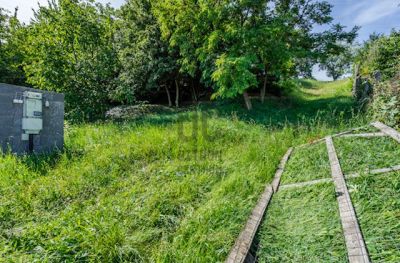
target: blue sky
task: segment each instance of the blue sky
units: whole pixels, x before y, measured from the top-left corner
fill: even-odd
[[[400,30],[400,0],[329,0],[327,1],[334,5],[333,11],[333,15],[335,22],[339,22],[350,29],[355,25],[361,26],[359,33],[358,42],[361,42],[367,39],[372,32],[388,34],[391,30],[393,28]],[[15,6],[19,6],[19,18],[24,22],[28,23],[33,14],[32,9],[37,7],[38,3],[46,6],[47,0],[0,0],[0,6],[9,10],[14,10]],[[123,4],[126,0],[98,0],[98,2],[106,3],[110,2],[112,6],[117,7]],[[315,68],[314,70],[314,74],[317,79],[328,80],[328,79],[325,73]]]

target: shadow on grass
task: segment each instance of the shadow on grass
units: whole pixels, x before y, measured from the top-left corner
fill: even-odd
[[[233,117],[246,122],[256,123],[271,128],[281,128],[287,125],[313,125],[317,120],[333,127],[337,125],[342,120],[350,118],[356,114],[355,105],[352,99],[346,96],[340,96],[332,98],[326,98],[310,100],[305,100],[289,98],[285,98],[280,100],[273,98],[267,99],[264,104],[257,101],[253,101],[253,110],[249,111],[245,109],[243,104],[238,101],[234,101],[229,103],[223,103],[223,105],[210,105],[200,106],[201,110],[211,114],[215,114],[220,117],[231,118]]]
[[[25,165],[31,170],[41,175],[45,175],[58,164],[60,159],[62,155],[62,151],[56,151],[56,152],[45,154],[32,154],[26,155],[21,158],[21,162]]]
[[[245,122],[261,125],[271,129],[280,129],[286,126],[296,127],[301,125],[303,127],[312,128],[317,125],[322,124],[326,127],[333,128],[346,121],[354,117],[358,112],[351,97],[342,95],[325,98],[315,98],[314,94],[309,94],[299,89],[293,94],[287,97],[278,98],[276,97],[267,97],[265,102],[263,103],[256,99],[252,99],[253,107],[251,111],[246,110],[242,98],[221,101],[207,102],[200,103],[196,106],[192,106],[171,111],[151,113],[134,119],[124,120],[113,120],[105,122],[115,124],[116,132],[123,132],[128,129],[144,125],[157,126],[167,126],[182,122],[192,121],[196,112],[204,113],[211,117],[224,118],[230,120],[234,119]],[[72,149],[66,148],[61,152],[48,155],[30,156],[23,160],[28,166],[42,174],[46,174],[50,169],[57,165],[62,155],[66,155],[67,159],[72,159],[81,158],[86,154],[78,149]],[[298,80],[302,87],[315,88],[315,83],[307,80]]]

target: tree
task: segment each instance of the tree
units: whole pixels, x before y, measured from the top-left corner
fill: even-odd
[[[203,84],[212,86],[215,90],[214,97],[232,97],[242,93],[246,97],[248,88],[261,87],[261,94],[263,95],[270,79],[276,81],[298,75],[299,63],[306,60],[310,70],[313,65],[325,59],[329,54],[340,53],[340,43],[352,37],[356,33],[357,27],[347,33],[341,25],[334,25],[328,30],[318,33],[313,33],[314,25],[320,25],[331,24],[332,19],[330,15],[332,6],[324,1],[300,0],[264,0],[242,1],[225,0],[221,1],[206,0],[202,1],[190,0],[159,0],[155,6],[155,14],[159,23],[163,37],[168,41],[170,46],[179,50],[180,58],[180,71],[194,77],[197,71],[201,71]],[[308,70],[303,67],[303,71]]]
[[[165,89],[169,104],[169,106],[172,106],[170,91],[171,86],[176,87],[179,77],[178,67],[176,59],[176,54],[168,47],[168,43],[161,39],[161,33],[156,20],[152,12],[152,3],[148,0],[129,0],[121,9],[118,15],[120,18],[117,25],[117,41],[118,53],[121,64],[121,70],[119,76],[119,85],[113,95],[118,101],[132,103],[155,94],[157,92],[165,92],[159,88],[162,87]],[[176,105],[179,106],[179,88],[175,100]]]
[[[24,68],[27,78],[27,82],[38,88],[64,92],[66,96],[66,110],[69,118],[76,120],[90,120],[100,117],[111,103],[109,94],[115,89],[119,66],[118,59],[114,44],[114,12],[110,7],[92,3],[92,1],[62,0],[49,2],[49,7],[40,6],[31,24],[27,26],[28,36],[24,48],[27,55]]]
[[[333,56],[329,57],[325,59],[324,64],[320,64],[320,69],[325,70],[326,70],[327,74],[328,77],[332,77],[334,81],[338,79],[342,76],[346,74],[351,72],[351,65],[353,57],[350,48],[348,48],[340,54]]]
[[[24,59],[24,55],[21,46],[24,42],[25,36],[25,31],[23,27],[17,18],[17,13],[18,9],[15,9],[14,15],[10,16],[8,11],[4,9],[0,8],[0,78],[0,82],[3,82],[13,84],[25,84],[25,78],[24,73],[22,68],[22,64]]]

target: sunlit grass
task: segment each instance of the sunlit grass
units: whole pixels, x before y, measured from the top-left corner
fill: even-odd
[[[331,176],[330,165],[326,146],[324,142],[323,142],[301,148],[296,148],[292,154],[289,161],[286,166],[284,172],[282,176],[281,183],[284,184],[303,182],[324,178],[330,178]]]
[[[400,173],[396,173],[377,175],[368,175],[358,178],[349,179],[347,182],[360,224],[369,254],[373,262],[400,262],[400,179],[399,181]]]
[[[63,153],[38,157],[18,157],[7,154],[0,157],[0,257],[6,261],[29,262],[35,261],[54,262],[119,262],[123,261],[138,262],[210,262],[223,261],[240,232],[265,185],[271,181],[277,165],[289,146],[297,145],[345,129],[366,123],[363,118],[347,118],[352,106],[351,98],[346,95],[348,102],[338,105],[337,111],[330,110],[335,107],[335,97],[312,104],[293,97],[293,104],[270,99],[264,104],[254,102],[255,111],[250,112],[244,111],[240,103],[218,103],[198,109],[207,116],[207,135],[202,133],[202,124],[198,123],[196,136],[191,136],[197,112],[195,108],[184,112],[150,115],[134,122],[74,125],[66,127],[66,148]]]
[[[345,174],[363,171],[367,169],[375,169],[391,167],[400,164],[400,145],[396,141],[389,137],[373,137],[371,138],[338,138],[334,139],[335,146],[340,162],[342,169]]]
[[[259,262],[347,262],[346,255],[346,250],[339,217],[337,204],[333,183],[310,186],[298,189],[283,190],[275,194],[269,207],[261,229],[259,234],[260,244],[258,252]]]

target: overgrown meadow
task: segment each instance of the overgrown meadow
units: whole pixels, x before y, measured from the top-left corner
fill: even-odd
[[[4,261],[45,262],[77,261],[82,262],[121,262],[125,261],[142,262],[154,261],[163,262],[212,262],[224,260],[260,194],[273,177],[276,167],[288,147],[319,138],[336,131],[359,125],[364,122],[363,118],[357,118],[351,107],[347,82],[343,81],[339,85],[304,82],[282,102],[271,98],[264,104],[256,103],[254,111],[250,113],[242,109],[242,105],[233,101],[219,105],[205,105],[182,112],[150,115],[140,120],[66,126],[65,151],[51,155],[22,157],[6,154],[0,158],[0,255]],[[334,104],[340,105],[334,97],[343,101],[343,108],[329,110]],[[343,97],[337,95],[337,90],[341,90]]]

